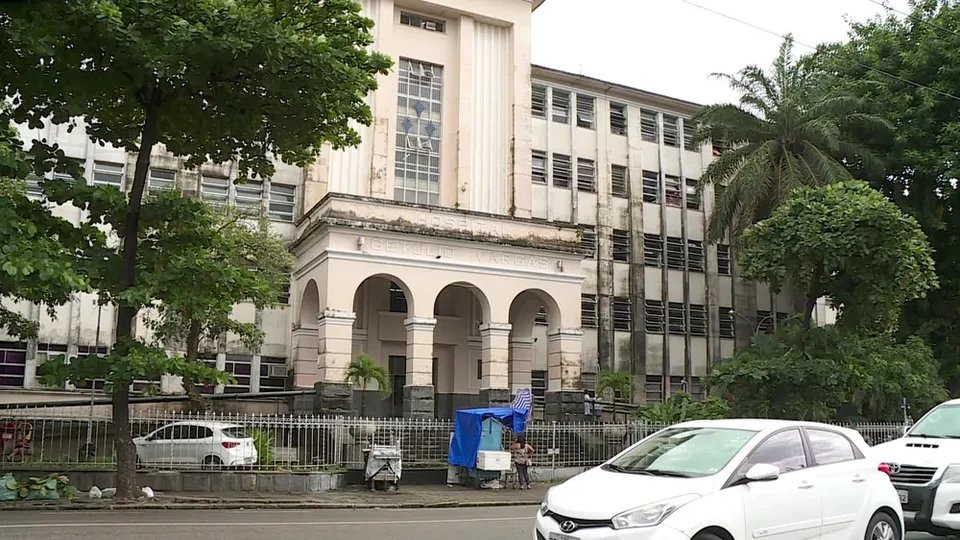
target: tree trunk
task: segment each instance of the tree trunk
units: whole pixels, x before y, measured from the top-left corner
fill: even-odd
[[[823,270],[818,266],[814,272],[814,277],[806,294],[806,298],[803,315],[803,326],[805,330],[810,329],[813,311],[820,296],[821,292],[820,282],[822,278]]]
[[[201,325],[199,321],[194,319],[190,319],[190,324],[186,341],[186,353],[185,360],[188,362],[196,362],[198,359],[199,343],[201,336]],[[207,410],[207,404],[197,389],[195,383],[188,377],[183,377],[182,382],[183,387],[191,402],[202,410]]]
[[[367,384],[366,380],[364,379],[361,384],[361,393],[360,416],[361,418],[365,418],[365,395]]]
[[[123,226],[122,270],[121,279],[122,291],[135,285],[137,257],[139,224],[142,197],[150,162],[150,154],[157,141],[159,109],[158,105],[152,105],[147,108],[141,135],[141,141],[137,159],[133,183],[129,198],[127,214]],[[129,386],[119,385],[114,391],[112,399],[112,411],[115,434],[115,450],[117,458],[116,492],[115,499],[129,499],[140,495],[136,483],[136,449],[131,436],[129,416]],[[119,306],[116,333],[116,341],[131,337],[137,308],[121,302]]]

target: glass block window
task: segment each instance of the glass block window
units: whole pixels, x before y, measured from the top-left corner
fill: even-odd
[[[203,175],[201,178],[201,199],[205,201],[217,204],[227,204],[229,195],[229,188],[230,182],[228,178],[208,176]]]
[[[398,111],[395,164],[395,187],[394,198],[398,201],[437,206],[440,202],[441,124],[443,77],[443,70],[441,66],[401,58],[398,64],[399,83],[398,96]]]
[[[151,168],[149,169],[148,188],[150,192],[156,192],[164,190],[174,190],[176,187],[176,172],[172,170]]]
[[[270,218],[277,221],[292,222],[294,219],[294,215],[296,196],[296,186],[273,183],[270,184],[269,208],[268,214]]]
[[[94,162],[94,169],[92,185],[97,186],[111,186],[123,191],[123,165],[119,164],[103,162]]]

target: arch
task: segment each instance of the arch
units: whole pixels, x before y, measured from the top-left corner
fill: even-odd
[[[452,287],[459,287],[471,291],[473,295],[477,300],[481,307],[482,319],[481,323],[485,324],[491,322],[491,311],[490,302],[486,294],[478,287],[469,282],[463,281],[457,281],[446,285],[440,288],[434,299],[434,313],[436,313],[437,307],[437,303],[440,299],[443,292]]]
[[[319,291],[319,287],[315,280],[311,279],[303,287],[299,308],[298,321],[299,325],[316,326],[321,307]]]
[[[353,292],[351,306],[356,311],[356,303],[358,299],[358,294],[363,286],[369,281],[376,278],[383,279],[397,285],[402,292],[406,303],[408,316],[413,316],[414,312],[414,297],[409,286],[401,279],[393,274],[385,273],[377,273],[365,277],[359,281]]]
[[[516,295],[511,303],[510,310],[510,322],[513,326],[514,335],[519,337],[532,335],[536,315],[542,305],[546,309],[548,329],[553,330],[561,328],[562,316],[559,305],[552,295],[540,289],[525,289]]]

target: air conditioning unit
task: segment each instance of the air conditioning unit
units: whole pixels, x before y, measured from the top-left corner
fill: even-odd
[[[436,22],[430,21],[424,21],[424,28],[428,30],[435,31],[436,31],[438,27]]]
[[[269,378],[286,378],[288,371],[286,364],[268,364],[268,372],[267,374]]]

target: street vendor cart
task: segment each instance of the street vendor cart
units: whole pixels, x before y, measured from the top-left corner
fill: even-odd
[[[448,463],[452,466],[459,468],[459,479],[461,484],[474,487],[498,488],[503,473],[511,469],[510,453],[503,450],[503,438],[504,426],[509,432],[522,433],[526,428],[527,410],[505,407],[458,410],[455,415],[454,432],[450,444]]]

